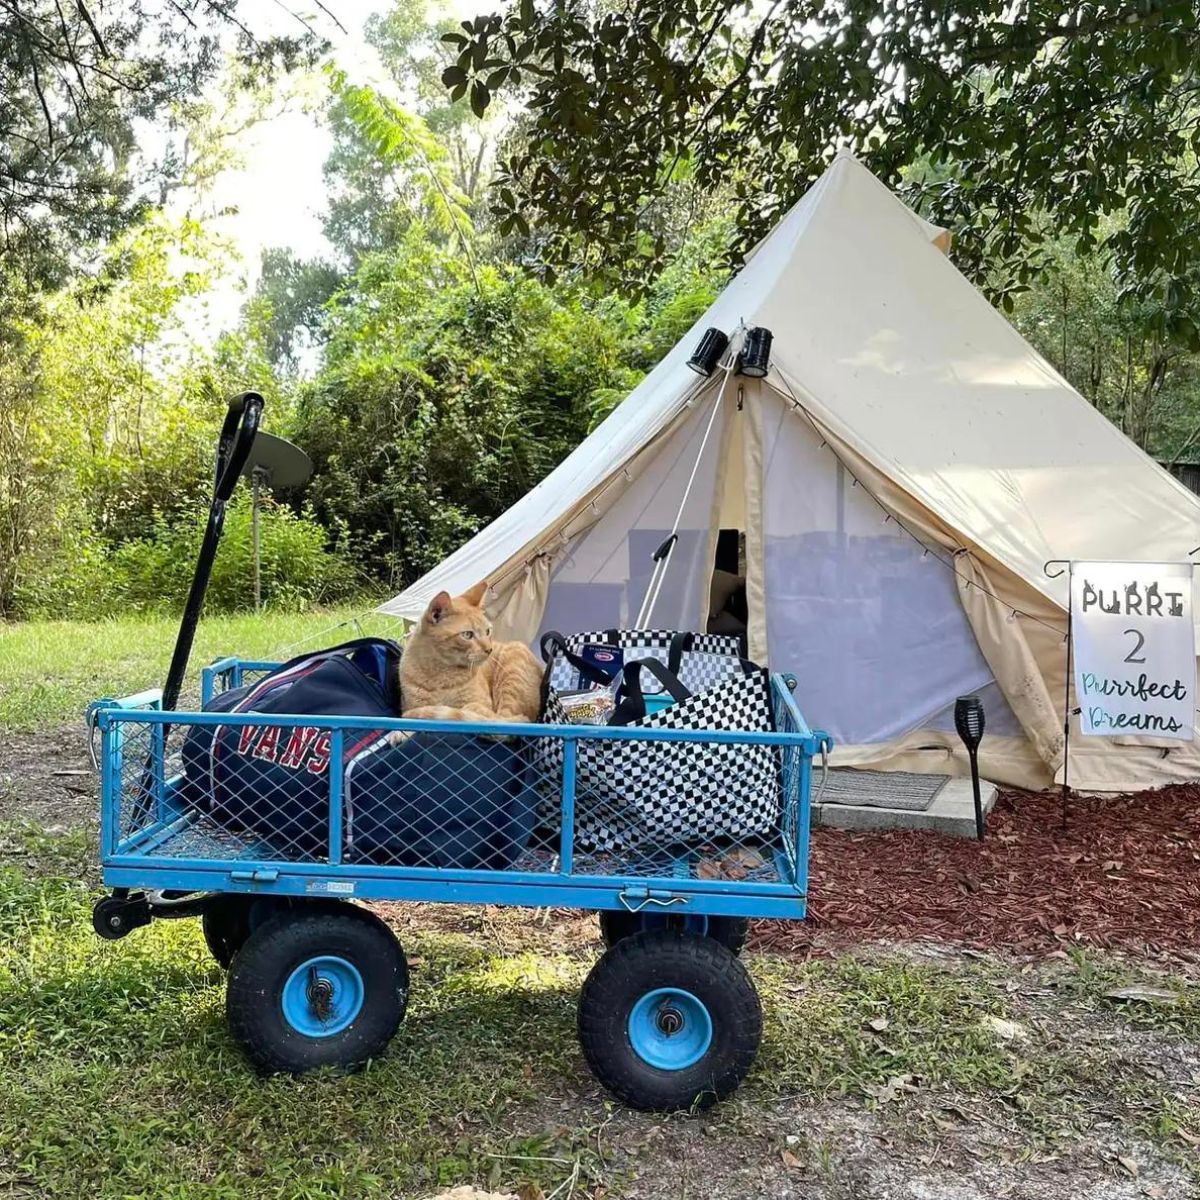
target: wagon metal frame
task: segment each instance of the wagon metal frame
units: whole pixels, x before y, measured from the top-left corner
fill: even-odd
[[[828,751],[829,737],[809,728],[794,701],[785,675],[771,677],[777,732],[753,733],[397,720],[349,717],[165,711],[158,689],[93,706],[92,720],[101,740],[97,756],[101,774],[101,860],[104,883],[116,889],[140,889],[150,894],[212,892],[559,907],[607,910],[669,909],[674,913],[799,919],[805,917],[813,761]],[[522,741],[551,738],[562,740],[565,764],[561,782],[559,845],[552,870],[473,870],[345,862],[343,851],[344,815],[343,745],[348,736],[371,730],[401,730],[453,738],[488,736]],[[658,877],[643,871],[599,873],[591,861],[581,867],[575,844],[576,748],[581,741],[637,740],[774,746],[779,748],[781,820],[769,870],[748,879],[697,878],[684,857],[676,857]],[[256,854],[249,845],[237,845],[235,855],[185,853],[177,849],[184,835],[209,818],[178,802],[182,776],[167,753],[168,734],[199,726],[314,727],[331,733],[327,828],[323,861],[301,861],[264,841]],[[275,663],[225,658],[204,670],[203,699],[276,667]],[[131,826],[128,813],[136,806],[146,813]]]

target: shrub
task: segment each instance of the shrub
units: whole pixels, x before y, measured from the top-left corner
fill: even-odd
[[[98,617],[116,610],[142,612],[179,611],[186,600],[207,518],[207,510],[179,523],[158,518],[151,536],[133,539],[111,548],[95,536],[80,532],[64,540],[54,557],[24,571],[19,603],[24,615],[46,617]],[[346,598],[363,588],[363,577],[339,551],[327,547],[327,532],[306,513],[302,515],[267,499],[260,510],[261,587],[264,606],[290,612]],[[251,502],[246,495],[238,495],[229,507],[207,594],[206,612],[231,612],[253,608],[253,559]]]

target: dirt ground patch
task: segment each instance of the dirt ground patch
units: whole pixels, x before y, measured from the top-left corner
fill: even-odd
[[[738,1132],[693,1119],[654,1124],[622,1112],[606,1127],[602,1144],[627,1181],[621,1194],[632,1200],[678,1200],[688,1197],[728,1200],[750,1196],[771,1200],[1069,1200],[1184,1200],[1197,1194],[1188,1172],[1147,1145],[1034,1155],[983,1120],[967,1119],[971,1103],[946,1096],[939,1104],[912,1102],[902,1115],[880,1116],[850,1102],[788,1103],[746,1114]]]
[[[33,822],[52,834],[94,827],[97,822],[99,783],[90,761],[82,726],[75,723],[32,732],[8,732],[0,740],[0,822],[20,823]]]

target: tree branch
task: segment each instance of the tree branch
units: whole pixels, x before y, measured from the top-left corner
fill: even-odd
[[[103,38],[100,33],[98,28],[91,15],[84,0],[76,0],[76,8],[80,15],[88,26],[95,41],[97,47],[106,59],[110,56]]]

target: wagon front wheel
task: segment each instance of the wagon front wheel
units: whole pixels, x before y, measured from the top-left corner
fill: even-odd
[[[402,948],[388,926],[364,909],[310,912],[295,907],[277,913],[249,935],[233,961],[227,988],[226,1011],[231,1032],[259,1072],[301,1074],[326,1066],[353,1071],[383,1053],[404,1017],[408,991],[408,967]]]
[[[578,1020],[582,1050],[596,1078],[617,1097],[634,1108],[659,1111],[704,1108],[734,1092],[751,1067],[761,1039],[762,1017],[758,996],[745,968],[730,951],[709,937],[670,930],[645,931],[621,940],[606,952],[590,973],[580,997]]]
[[[344,901],[319,897],[262,896],[244,893],[214,894],[207,899],[201,918],[203,936],[208,949],[219,966],[228,970],[233,960],[252,932],[278,912],[303,906],[310,912],[350,910],[350,905]]]

